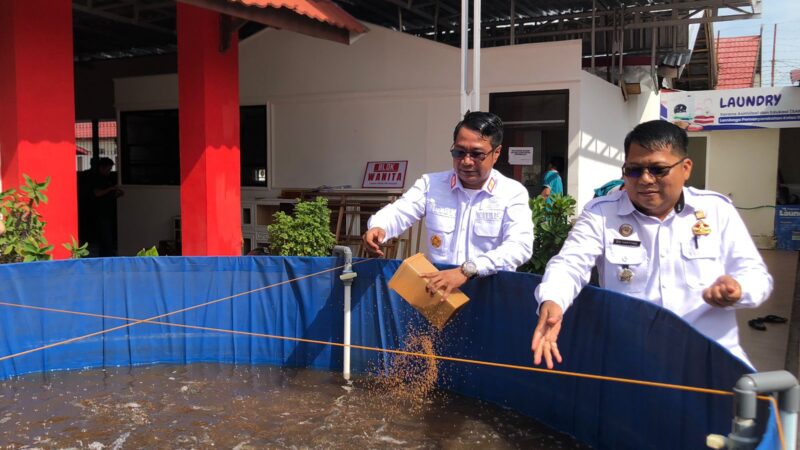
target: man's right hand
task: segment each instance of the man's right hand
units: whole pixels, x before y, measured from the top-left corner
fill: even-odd
[[[384,257],[384,253],[380,248],[379,244],[383,242],[385,238],[386,232],[381,228],[377,227],[373,227],[368,230],[363,236],[362,240],[368,253],[380,257]]]
[[[531,348],[534,356],[534,365],[540,365],[543,355],[548,369],[553,369],[553,359],[562,364],[562,358],[557,345],[557,340],[560,330],[563,317],[563,312],[561,307],[554,302],[549,300],[544,302],[540,305],[539,312],[539,321],[533,335]]]

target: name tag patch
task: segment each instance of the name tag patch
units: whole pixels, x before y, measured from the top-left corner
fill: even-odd
[[[636,240],[618,239],[614,239],[613,241],[613,245],[620,245],[630,247],[637,247],[641,246],[641,242]]]

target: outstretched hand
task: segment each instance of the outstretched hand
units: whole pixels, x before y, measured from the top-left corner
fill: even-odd
[[[703,291],[703,298],[705,302],[712,306],[719,307],[727,307],[732,305],[741,299],[742,294],[741,285],[734,278],[729,275],[722,275],[710,286]]]
[[[438,291],[443,293],[441,301],[445,301],[452,291],[462,286],[469,279],[462,272],[460,268],[455,268],[436,272],[419,274],[421,277],[428,280],[426,290],[431,297],[435,296]]]
[[[379,245],[385,240],[386,232],[382,228],[376,227],[371,228],[363,235],[362,240],[368,253],[375,256],[384,257],[384,252],[381,250]]]
[[[539,365],[542,361],[543,356],[548,369],[552,369],[554,365],[553,360],[555,359],[558,363],[562,363],[562,357],[557,345],[557,339],[561,327],[563,316],[563,312],[561,307],[553,301],[545,301],[540,305],[539,314],[539,321],[533,333],[532,344],[531,348],[533,353],[535,365]]]

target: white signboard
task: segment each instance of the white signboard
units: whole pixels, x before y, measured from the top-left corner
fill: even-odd
[[[509,156],[509,165],[533,165],[533,157],[534,147],[509,147],[508,158]]]
[[[367,163],[365,173],[362,184],[362,188],[404,188],[407,165],[407,161],[372,161]]]
[[[800,127],[800,89],[793,87],[782,88],[761,88],[703,91],[673,92],[661,92],[661,119],[669,121],[689,131],[733,130],[738,129]]]

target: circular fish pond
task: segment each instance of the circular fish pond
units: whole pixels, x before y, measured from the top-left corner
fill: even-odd
[[[406,396],[398,396],[377,376],[362,376],[349,383],[336,373],[261,365],[255,366],[197,363],[186,365],[154,365],[31,374],[0,381],[0,448],[67,448],[92,449],[161,448],[422,448],[484,448],[571,449],[586,448],[573,440],[513,411],[444,391],[431,390],[415,402]]]

